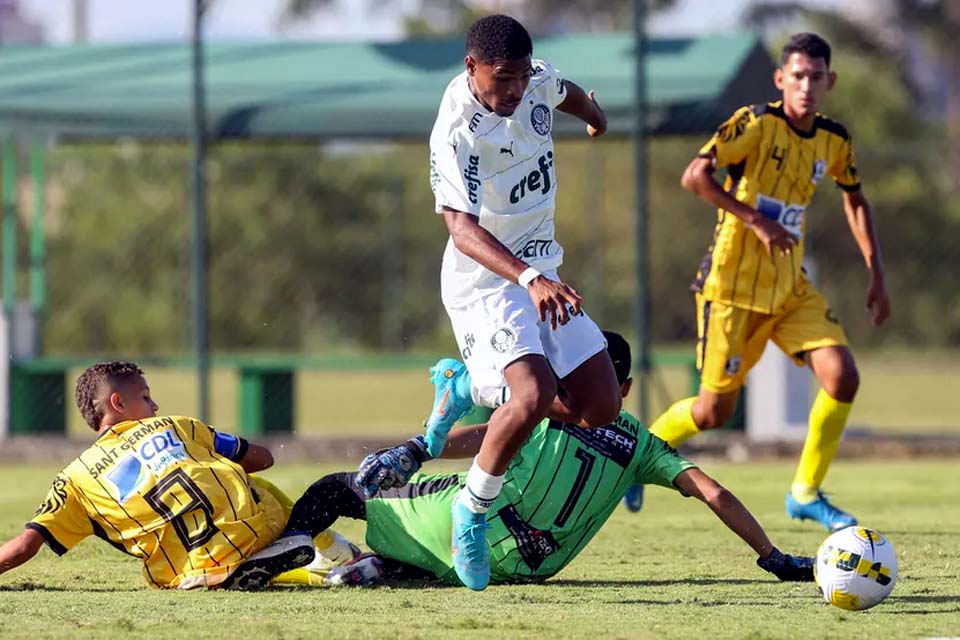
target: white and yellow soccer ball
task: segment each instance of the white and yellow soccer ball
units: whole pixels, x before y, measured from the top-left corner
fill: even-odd
[[[897,560],[891,541],[876,531],[852,525],[830,535],[821,545],[818,551],[814,568],[815,579],[826,601],[840,608],[848,610],[864,610],[877,605],[889,595],[895,585],[897,574]]]

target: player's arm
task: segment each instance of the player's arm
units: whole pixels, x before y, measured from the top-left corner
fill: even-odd
[[[776,575],[782,580],[813,581],[811,558],[796,558],[783,554],[773,545],[760,525],[739,499],[709,476],[697,468],[688,468],[674,479],[674,485],[684,493],[697,498],[706,504],[728,528],[736,534],[758,554],[758,565]]]
[[[40,533],[32,529],[25,528],[20,534],[0,546],[0,575],[25,563],[35,556],[45,541]]]
[[[777,252],[787,255],[798,240],[777,222],[764,216],[752,207],[738,200],[724,189],[715,178],[715,156],[711,155],[695,157],[686,168],[681,179],[681,186],[713,206],[731,213],[751,227],[765,246],[770,256]]]
[[[472,214],[443,207],[443,216],[454,245],[458,250],[493,272],[510,281],[517,282],[520,274],[530,266],[515,256],[492,233],[480,226],[478,217]]]
[[[867,294],[866,308],[873,313],[872,323],[878,327],[890,316],[890,300],[885,286],[884,275],[878,239],[873,225],[871,207],[861,188],[856,190],[843,192],[843,201],[846,217],[852,233],[857,242],[870,274],[870,283]]]
[[[368,498],[383,490],[401,487],[408,483],[411,476],[419,470],[424,462],[433,459],[428,451],[424,435],[418,435],[401,444],[383,449],[368,455],[362,460],[355,478],[355,485],[363,489]],[[478,453],[487,429],[487,424],[458,427],[451,431],[440,457],[447,459],[471,458]]]
[[[568,80],[563,80],[563,87],[566,97],[557,105],[557,109],[578,118],[587,124],[587,133],[592,137],[603,135],[607,129],[607,119],[603,110],[597,102],[593,91],[587,93],[578,85]]]
[[[674,480],[674,484],[684,493],[700,500],[709,506],[723,523],[743,540],[761,557],[767,557],[774,547],[762,528],[752,515],[734,495],[698,468],[691,468],[684,471]]]
[[[549,317],[553,328],[567,323],[570,318],[570,306],[574,315],[580,313],[581,297],[570,285],[549,279],[534,271],[532,280],[520,282],[520,277],[530,266],[515,256],[492,234],[481,226],[477,216],[465,212],[443,207],[442,212],[449,232],[455,247],[461,252],[505,279],[525,285],[538,309],[541,322]]]
[[[214,451],[218,454],[225,457],[238,464],[248,473],[253,473],[267,469],[273,466],[274,461],[271,451],[265,447],[250,443],[246,439],[236,435],[222,432],[209,428],[212,436],[212,443]]]
[[[262,446],[249,443],[246,452],[237,463],[248,473],[253,473],[265,470],[273,466],[274,459],[270,450]]]

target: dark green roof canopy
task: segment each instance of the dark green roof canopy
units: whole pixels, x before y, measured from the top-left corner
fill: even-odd
[[[450,78],[462,69],[463,45],[461,40],[385,43],[323,43],[285,42],[241,44],[209,43],[205,52],[209,133],[212,138],[266,138],[317,139],[335,137],[424,138],[432,126],[440,96]],[[187,137],[190,123],[190,48],[184,43],[51,47],[6,47],[0,50],[0,133],[57,135],[71,139],[129,137]],[[736,35],[650,40],[648,64],[649,128],[652,133],[698,132],[711,129],[738,106],[771,97],[773,62],[754,33]],[[585,89],[594,89],[609,118],[611,134],[629,135],[634,104],[632,34],[598,35],[569,35],[539,39],[535,46],[535,57],[548,60]],[[558,119],[558,134],[581,130],[578,122],[566,117]]]

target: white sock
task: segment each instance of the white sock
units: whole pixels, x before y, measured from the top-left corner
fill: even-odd
[[[466,485],[459,494],[460,501],[471,511],[475,513],[486,513],[499,494],[504,482],[504,475],[494,476],[484,471],[479,466],[475,458],[467,474]]]
[[[495,409],[504,404],[510,399],[510,390],[508,386],[498,387],[479,387],[473,386],[471,389],[471,394],[474,404],[485,407]]]

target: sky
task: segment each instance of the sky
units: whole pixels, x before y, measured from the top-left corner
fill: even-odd
[[[348,0],[337,3],[337,8],[296,25],[280,25],[278,20],[286,0],[216,0],[206,21],[206,34],[209,39],[242,41],[284,38],[309,39],[396,39],[403,36],[402,24],[396,13],[364,10],[371,0]],[[192,2],[188,0],[88,0],[90,42],[116,42],[178,40],[188,38]],[[650,21],[650,31],[659,34],[698,34],[728,30],[737,27],[739,16],[752,0],[680,0],[674,9],[654,15]],[[20,0],[25,13],[44,24],[48,41],[63,44],[72,41],[71,8],[74,0]],[[808,0],[808,4],[836,5],[840,0]],[[416,0],[401,0],[406,7],[417,7]]]

